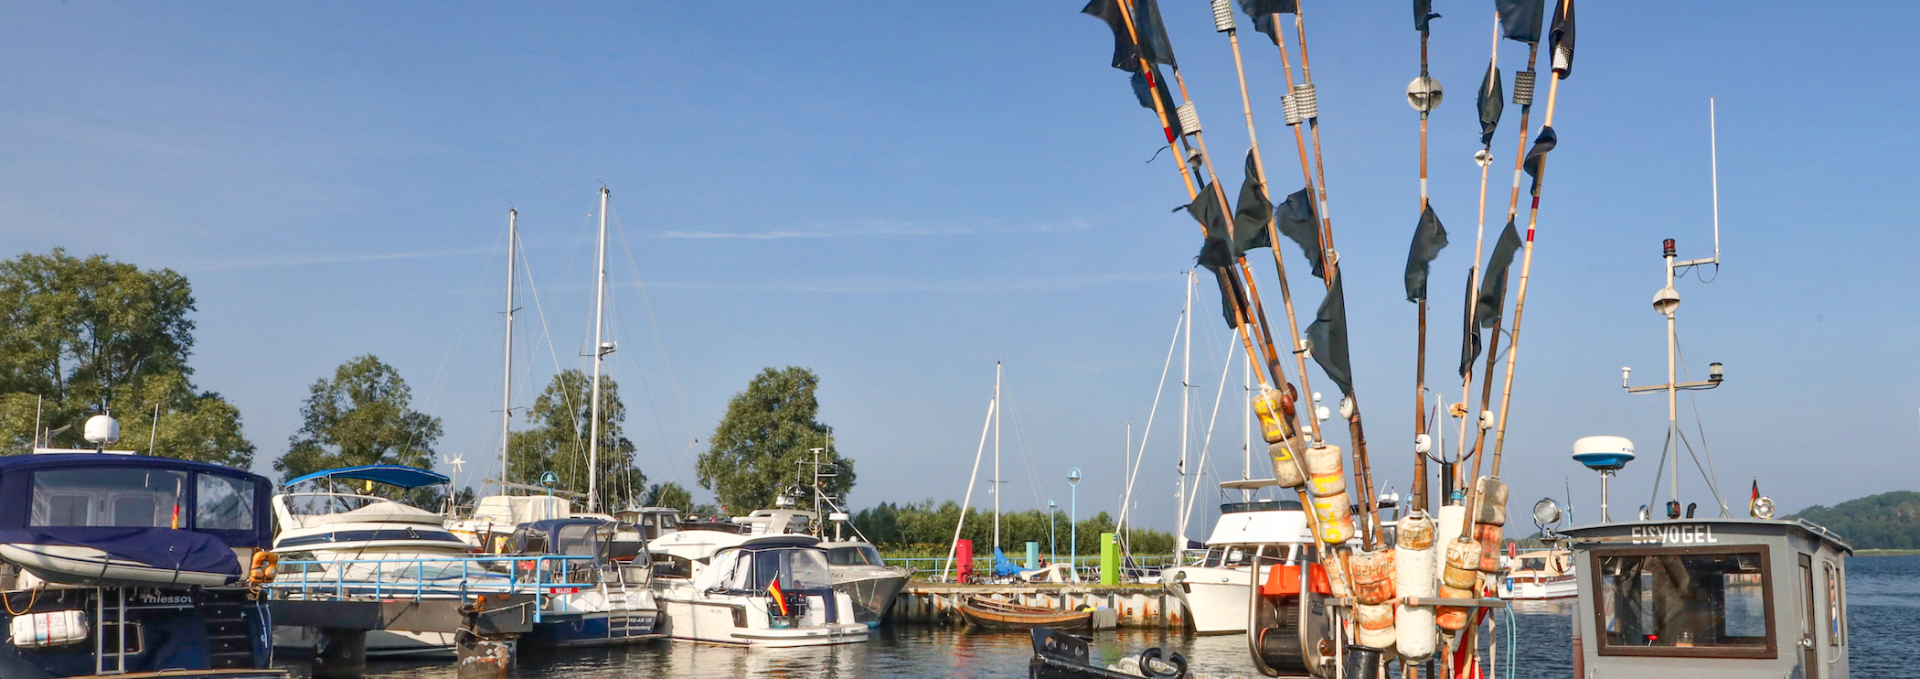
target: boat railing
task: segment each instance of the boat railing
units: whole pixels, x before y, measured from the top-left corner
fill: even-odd
[[[935,582],[957,581],[957,564],[949,561],[946,557],[887,557],[886,564],[890,566],[906,566],[913,570],[914,578]],[[1131,556],[1120,564],[1122,581],[1130,581],[1143,574],[1157,572],[1162,569],[1179,565],[1176,556],[1170,554],[1151,556]],[[1100,580],[1100,557],[1096,555],[1082,555],[1078,559],[1066,558],[1046,561],[1050,564],[1071,562],[1082,584],[1098,584]],[[997,581],[992,557],[987,555],[974,557],[970,582],[985,583]]]
[[[551,595],[575,593],[582,588],[598,586],[602,567],[592,556],[539,555],[535,556],[490,556],[304,560],[279,561],[275,581],[260,585],[276,598],[306,600],[368,599],[378,601],[443,599],[464,601],[485,594],[516,594],[533,596],[534,621],[538,623]]]

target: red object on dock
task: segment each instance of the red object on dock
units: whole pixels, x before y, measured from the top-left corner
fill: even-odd
[[[961,539],[956,541],[956,558],[958,574],[957,582],[963,584],[971,584],[971,574],[973,566],[973,556],[972,541],[968,539]]]

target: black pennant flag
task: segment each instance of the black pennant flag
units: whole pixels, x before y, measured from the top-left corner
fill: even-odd
[[[1474,316],[1478,326],[1484,328],[1494,327],[1502,317],[1504,306],[1504,299],[1509,269],[1516,251],[1521,247],[1522,243],[1514,222],[1510,220],[1501,233],[1482,277],[1480,295],[1475,304]]]
[[[1343,394],[1351,394],[1352,384],[1348,347],[1347,322],[1342,281],[1342,276],[1336,273],[1327,294],[1317,312],[1315,320],[1308,328],[1308,337],[1311,342],[1312,356],[1331,380],[1340,386]]]
[[[1503,36],[1508,39],[1529,43],[1539,43],[1541,19],[1544,13],[1544,0],[1495,0],[1496,7],[1502,27]]]
[[[1311,266],[1312,275],[1322,279],[1326,278],[1318,219],[1314,211],[1310,186],[1292,194],[1276,208],[1275,217],[1278,230],[1301,247]]]
[[[1474,314],[1476,302],[1473,295],[1474,271],[1469,269],[1463,307],[1463,334],[1459,376],[1465,378],[1471,369],[1473,363],[1483,350],[1479,330],[1475,325]]]
[[[1080,13],[1100,18],[1108,25],[1114,36],[1115,48],[1111,64],[1115,68],[1136,73],[1140,71],[1139,59],[1144,58],[1151,62],[1177,67],[1155,0],[1136,0],[1132,14],[1135,31],[1128,30],[1128,15],[1119,4],[1119,0],[1090,0]],[[1139,35],[1138,45],[1133,37],[1136,31]]]
[[[1191,203],[1178,209],[1184,209],[1204,227],[1206,235],[1203,247],[1196,260],[1198,266],[1214,273],[1219,282],[1223,316],[1229,327],[1238,328],[1237,309],[1245,309],[1244,301],[1245,297],[1233,267],[1238,256],[1233,247],[1231,228],[1220,205],[1217,193],[1212,186],[1203,184],[1198,197]]]
[[[1552,50],[1552,69],[1560,79],[1569,78],[1574,57],[1575,37],[1575,21],[1573,0],[1557,0],[1550,35]]]
[[[1426,299],[1430,262],[1449,244],[1445,228],[1429,204],[1422,212],[1412,241],[1404,275],[1408,302],[1415,302]]]
[[[1232,222],[1234,254],[1238,256],[1249,250],[1271,246],[1268,228],[1273,216],[1273,207],[1266,197],[1264,189],[1259,179],[1253,150],[1249,150],[1245,163],[1245,176]]]
[[[1185,134],[1175,113],[1177,108],[1172,99],[1165,80],[1155,67],[1152,92],[1157,92],[1161,102],[1161,108],[1166,114],[1167,123],[1174,138]],[[1130,78],[1133,91],[1140,106],[1149,110],[1155,109],[1147,83],[1147,76],[1135,71]]]
[[[1540,163],[1557,145],[1557,135],[1551,126],[1543,128],[1525,157],[1523,163],[1524,170],[1533,178],[1530,194],[1538,198],[1541,186]]]
[[[1278,41],[1272,21],[1274,14],[1297,14],[1297,0],[1237,0],[1243,12],[1253,18],[1256,31],[1267,35],[1276,45]]]
[[[1433,18],[1440,18],[1441,15],[1432,12],[1431,0],[1413,0],[1413,9],[1415,30],[1426,32],[1429,28],[1428,22]]]
[[[1506,104],[1501,78],[1501,74],[1495,62],[1491,62],[1479,89],[1477,103],[1482,132],[1482,147],[1489,146]]]

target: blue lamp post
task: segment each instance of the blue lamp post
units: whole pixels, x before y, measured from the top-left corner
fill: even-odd
[[[1070,505],[1070,520],[1071,530],[1070,541],[1071,567],[1077,570],[1077,485],[1083,477],[1081,471],[1075,467],[1070,469],[1068,479],[1071,488]]]
[[[1056,525],[1057,507],[1057,502],[1049,499],[1048,508],[1049,506],[1049,562],[1057,562],[1057,530]]]

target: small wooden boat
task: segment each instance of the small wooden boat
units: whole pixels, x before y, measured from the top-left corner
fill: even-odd
[[[1090,629],[1093,611],[1089,610],[1065,611],[1047,608],[1028,606],[979,597],[967,597],[958,609],[969,625],[986,629],[1021,630],[1042,627],[1057,629]]]

